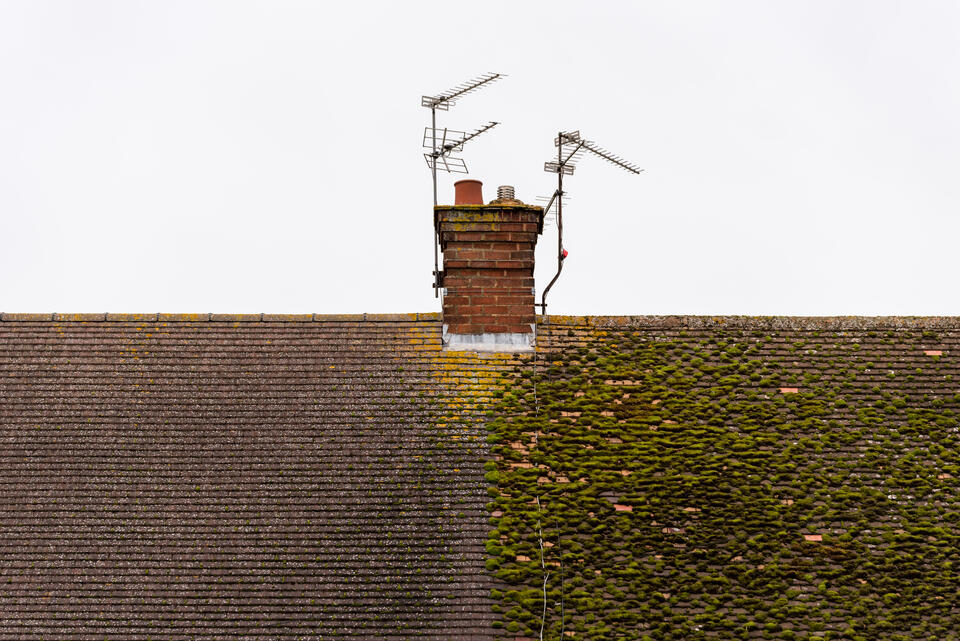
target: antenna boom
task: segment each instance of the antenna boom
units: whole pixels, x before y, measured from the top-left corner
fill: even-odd
[[[586,141],[581,142],[583,148],[612,163],[634,174],[638,174],[644,170],[633,164],[601,148],[593,146],[593,143]]]
[[[452,144],[454,148],[462,148],[463,144],[498,125],[500,123],[495,121],[491,121],[484,125],[455,143],[447,143],[447,147]]]
[[[485,73],[478,77],[457,86],[436,96],[422,96],[421,106],[428,108],[446,110],[451,106],[455,104],[456,99],[473,92],[480,88],[497,80],[505,76],[505,74],[491,73]]]

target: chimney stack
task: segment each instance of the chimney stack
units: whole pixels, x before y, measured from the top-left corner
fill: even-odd
[[[498,198],[483,205],[480,181],[464,180],[456,183],[455,205],[435,207],[435,222],[443,255],[442,287],[445,291],[443,302],[444,348],[452,350],[502,351],[524,351],[532,349],[535,324],[534,253],[538,235],[542,232],[544,212],[541,207],[527,205],[516,199],[512,187],[502,185],[497,191]]]

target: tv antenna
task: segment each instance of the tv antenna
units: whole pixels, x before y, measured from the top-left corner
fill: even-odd
[[[465,143],[490,130],[500,123],[492,121],[470,132],[438,128],[436,114],[437,110],[446,111],[461,98],[504,77],[504,74],[485,73],[435,96],[422,96],[421,106],[431,109],[431,125],[424,129],[423,147],[431,150],[423,155],[432,174],[434,208],[438,205],[437,171],[441,169],[450,173],[469,173],[463,159],[450,156],[455,152],[461,152]],[[434,219],[434,251],[435,261],[433,286],[435,291],[435,297],[439,296],[439,288],[441,284],[438,249],[439,243],[439,230]]]
[[[553,207],[558,231],[558,270],[543,292],[541,302],[534,305],[541,307],[542,313],[546,317],[547,302],[547,294],[560,276],[567,253],[563,246],[563,222],[562,217],[564,193],[563,188],[563,175],[573,175],[577,163],[582,156],[589,152],[633,174],[638,174],[644,170],[634,164],[598,146],[594,142],[583,139],[579,131],[559,132],[553,143],[557,148],[557,160],[544,162],[544,172],[557,173],[558,187],[543,210],[548,217]]]

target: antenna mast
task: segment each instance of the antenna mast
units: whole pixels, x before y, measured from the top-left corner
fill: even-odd
[[[544,209],[546,215],[555,204],[558,238],[557,271],[543,292],[541,302],[534,305],[541,307],[542,314],[546,317],[547,305],[546,301],[547,295],[559,277],[567,254],[563,246],[563,225],[562,212],[564,195],[563,186],[563,175],[573,175],[576,163],[585,152],[589,152],[633,174],[638,174],[644,170],[632,163],[597,146],[591,141],[583,140],[579,131],[559,132],[554,141],[557,151],[557,160],[544,162],[544,171],[557,174],[558,186]]]
[[[438,205],[437,167],[451,173],[469,173],[463,159],[451,157],[451,152],[462,151],[464,143],[495,127],[499,123],[491,121],[470,133],[437,127],[436,114],[437,110],[446,111],[462,97],[471,93],[502,78],[505,74],[487,73],[462,83],[449,90],[434,96],[422,96],[421,106],[431,109],[431,125],[425,129],[423,147],[431,150],[423,155],[432,174],[434,208]],[[435,297],[439,297],[442,275],[439,269],[439,232],[435,219],[433,237],[435,265],[433,270]]]

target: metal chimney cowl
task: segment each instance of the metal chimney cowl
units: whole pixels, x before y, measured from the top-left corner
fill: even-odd
[[[506,185],[502,185],[497,188],[497,198],[489,203],[490,205],[499,204],[524,205],[524,203],[515,197],[515,190],[513,186]]]

